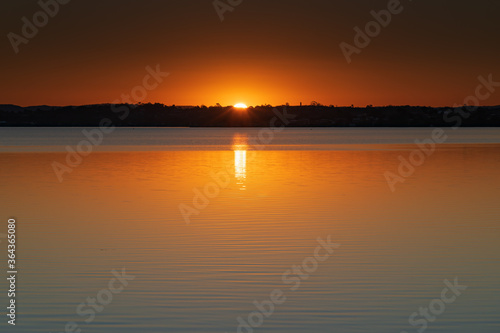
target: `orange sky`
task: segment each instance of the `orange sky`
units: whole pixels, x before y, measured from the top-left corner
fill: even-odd
[[[388,1],[312,0],[262,0],[244,1],[231,12],[225,13],[225,20],[221,22],[210,0],[171,0],[167,1],[137,0],[100,2],[91,0],[71,2],[59,8],[59,13],[15,54],[8,38],[4,38],[0,54],[1,74],[0,104],[37,105],[63,105],[113,102],[142,83],[146,66],[160,65],[162,70],[171,74],[158,88],[150,92],[145,101],[182,105],[232,105],[240,101],[249,105],[318,102],[329,105],[377,105],[400,104],[446,106],[463,103],[464,98],[475,93],[478,75],[492,75],[500,82],[499,44],[500,30],[496,16],[500,9],[500,2],[492,0],[475,1],[473,7],[468,1],[456,1],[447,5],[428,0],[401,1],[403,12],[393,16],[390,25],[382,30],[361,53],[353,55],[351,64],[347,63],[339,46],[341,42],[353,43],[355,26],[362,27],[373,18],[369,11],[386,9]],[[5,37],[10,32],[21,33],[23,15],[30,18],[40,9],[35,0],[2,4],[1,31]],[[496,93],[482,105],[500,105],[500,93]]]

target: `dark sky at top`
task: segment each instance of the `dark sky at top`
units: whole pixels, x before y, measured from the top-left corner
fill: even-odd
[[[244,0],[221,21],[211,0],[72,0],[59,8],[59,12],[47,22],[28,43],[19,45],[19,53],[15,53],[8,36],[9,32],[22,35],[23,16],[33,22],[33,15],[41,9],[37,1],[18,0],[0,2],[2,40],[0,45],[1,75],[0,103],[24,105],[59,105],[113,102],[143,83],[147,65],[171,73],[159,86],[149,92],[143,101],[182,105],[212,105],[218,102],[225,105],[243,102],[250,105],[317,102],[336,105],[372,105],[406,104],[439,106],[461,104],[467,96],[474,95],[480,74],[486,78],[491,74],[494,80],[500,82],[500,19],[500,0],[453,1],[435,0],[401,0],[402,12],[393,16],[389,25],[383,28],[360,53],[352,55],[352,62],[348,64],[339,46],[343,42],[354,45],[355,27],[365,28],[366,23],[374,20],[370,12],[386,9],[389,1],[317,0]],[[500,93],[496,92],[480,103],[484,105],[500,105]]]

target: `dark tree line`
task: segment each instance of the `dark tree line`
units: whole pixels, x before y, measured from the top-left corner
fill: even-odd
[[[73,126],[99,126],[102,119],[109,119],[114,126],[125,127],[268,127],[275,116],[274,107],[266,105],[240,110],[229,107],[216,106],[212,107],[186,107],[168,106],[161,104],[119,105],[101,104],[75,107],[51,107],[45,106],[24,108],[11,105],[0,105],[0,126],[38,126],[42,127]],[[295,116],[288,126],[295,127],[442,127],[455,126],[459,117],[461,126],[476,127],[500,127],[500,106],[492,107],[482,107],[472,110],[464,108],[459,109],[403,106],[369,107],[363,108],[326,106],[316,103],[308,106],[286,106],[287,112]],[[285,106],[277,106],[281,112]]]

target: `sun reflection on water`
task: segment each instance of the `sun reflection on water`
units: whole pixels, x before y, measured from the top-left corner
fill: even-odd
[[[248,148],[248,135],[236,134],[233,138],[233,143],[232,147],[234,152],[234,158],[235,176],[237,183],[241,190],[246,190],[246,184],[245,186],[246,176],[247,150]]]

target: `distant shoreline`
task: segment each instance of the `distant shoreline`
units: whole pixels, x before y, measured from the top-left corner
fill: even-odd
[[[326,106],[318,104],[301,106],[276,106],[266,105],[248,108],[244,110],[221,106],[209,107],[202,106],[190,107],[168,106],[161,104],[141,104],[137,105],[125,104],[100,104],[94,105],[57,107],[49,106],[21,107],[14,105],[0,105],[0,127],[99,127],[103,122],[111,126],[129,128],[139,127],[192,128],[250,128],[269,127],[272,119],[275,115],[274,110],[286,111],[289,117],[285,127],[337,127],[341,128],[362,127],[372,128],[381,127],[492,127],[500,127],[500,106],[464,107],[459,108],[410,106],[358,107],[346,107]]]

